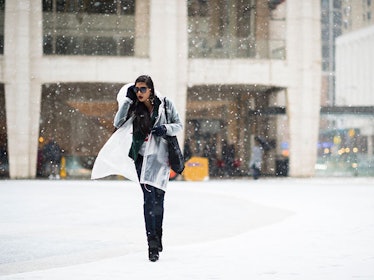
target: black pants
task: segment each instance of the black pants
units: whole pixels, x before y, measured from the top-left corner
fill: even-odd
[[[165,191],[162,190],[147,184],[141,184],[144,200],[144,215],[146,231],[147,236],[148,240],[156,238],[161,238],[162,233],[162,229],[164,209],[164,201]],[[136,168],[139,180],[143,161],[143,156],[139,155],[135,163]]]
[[[260,177],[261,173],[261,170],[258,168],[253,164],[252,166],[252,170],[253,174],[252,174],[254,179],[256,180]]]

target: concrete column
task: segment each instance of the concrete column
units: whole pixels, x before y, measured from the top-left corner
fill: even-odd
[[[149,10],[149,0],[137,0],[135,10],[135,42],[134,51],[136,57],[149,57],[149,29],[150,25]]]
[[[41,59],[42,51],[42,6],[41,1],[23,0],[17,1],[7,1],[5,8],[5,23],[4,38],[5,42],[4,57],[4,72],[7,121],[8,146],[10,169],[10,178],[31,178],[35,176],[36,172],[37,147],[39,123],[40,99],[40,85],[37,73],[35,72],[37,61]]]
[[[287,31],[286,35],[287,45],[287,62],[289,69],[289,74],[290,83],[287,92],[287,110],[289,122],[290,138],[290,175],[296,177],[312,176],[314,173],[314,169],[317,156],[317,145],[319,129],[319,120],[321,85],[321,49],[320,34],[321,30],[320,25],[320,1],[309,1],[287,0]]]
[[[187,39],[187,0],[174,1],[164,0],[150,0],[150,22],[152,23],[150,27],[150,57],[151,69],[144,69],[145,74],[147,70],[154,81],[156,89],[160,91],[163,96],[170,97],[174,102],[177,108],[183,123],[185,119],[187,84],[188,56],[187,51],[188,42]],[[178,137],[181,143],[183,143],[183,136],[181,133]]]

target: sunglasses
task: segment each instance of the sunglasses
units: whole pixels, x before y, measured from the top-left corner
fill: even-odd
[[[146,87],[139,87],[141,88],[137,87],[134,87],[133,90],[136,94],[139,90],[142,94],[146,93],[146,92],[148,88]]]

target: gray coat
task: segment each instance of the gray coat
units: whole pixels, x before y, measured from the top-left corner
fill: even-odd
[[[253,146],[251,154],[251,160],[250,158],[249,168],[252,168],[253,166],[256,168],[261,169],[263,153],[263,151],[262,147],[258,146]]]
[[[133,101],[126,97],[127,90],[132,84],[126,84],[119,92],[117,98],[119,108],[114,119],[114,126],[120,129],[110,138],[119,138],[108,141],[109,148],[104,146],[98,157],[98,166],[103,166],[104,169],[111,169],[104,172],[97,167],[94,173],[93,178],[98,178],[108,173],[123,175],[128,178],[133,180],[136,176],[134,162],[127,156],[131,145],[133,119],[126,120],[128,111]],[[145,183],[166,191],[167,183],[169,180],[170,168],[168,162],[168,156],[167,141],[162,137],[155,136],[150,134],[146,144],[140,181],[141,184]],[[165,99],[160,97],[160,93],[156,92],[156,95],[160,98],[161,102],[158,116],[155,122],[155,126],[161,125],[165,125],[167,130],[166,135],[174,136],[183,129],[178,113],[173,103],[170,99],[166,99],[166,106],[169,124],[167,122],[164,108],[164,103]],[[109,161],[116,161],[116,166],[107,162]],[[119,172],[118,171],[118,165],[121,165]],[[111,152],[115,149],[115,153]]]

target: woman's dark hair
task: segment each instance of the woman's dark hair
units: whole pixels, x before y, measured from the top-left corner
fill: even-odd
[[[130,111],[135,115],[134,122],[134,130],[138,130],[138,132],[141,132],[145,137],[150,132],[151,126],[151,119],[147,109],[145,105],[141,102],[135,101],[130,108]],[[152,80],[150,76],[146,75],[140,75],[135,81],[135,86],[137,82],[138,83],[142,82],[146,84],[149,89],[151,90],[150,99],[154,99],[155,98],[154,89],[154,85]]]
[[[151,95],[149,96],[154,97],[154,86],[153,81],[150,76],[146,75],[142,75],[138,77],[135,81],[135,86],[137,82],[138,83],[142,82],[146,84],[148,88],[152,89],[151,90]]]

